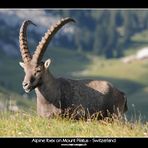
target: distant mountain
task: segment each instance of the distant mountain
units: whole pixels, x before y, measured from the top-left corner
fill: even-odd
[[[18,39],[19,35],[19,31],[21,24],[23,21],[28,19],[33,21],[36,25],[37,23],[37,27],[33,26],[30,25],[28,29],[29,43],[30,50],[34,49],[35,47],[41,39],[41,38],[47,30],[47,28],[61,18],[57,15],[53,15],[52,13],[48,13],[44,10],[28,10],[22,9],[20,10],[0,10],[0,51],[3,51],[6,55],[14,57],[18,56],[20,53],[18,52],[19,46],[19,41]],[[58,36],[55,36],[56,43],[58,44],[59,41],[58,40],[62,35],[63,37],[63,33],[66,34],[66,38],[70,38],[72,32],[73,34],[74,30],[73,26],[68,26],[70,27],[63,27]]]

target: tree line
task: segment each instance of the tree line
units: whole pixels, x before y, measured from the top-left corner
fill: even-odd
[[[100,10],[85,10],[81,9],[83,10],[47,10],[47,13],[52,13],[55,15],[59,15],[62,17],[70,17],[74,18],[77,22],[77,27],[75,35],[73,36],[73,40],[66,40],[66,38],[61,40],[62,44],[59,46],[63,45],[75,50],[84,51],[89,51],[97,55],[102,55],[106,57],[107,58],[118,58],[124,55],[124,50],[125,50],[131,42],[131,38],[134,34],[142,31],[147,29],[148,27],[148,11],[146,10],[115,10],[108,9]]]

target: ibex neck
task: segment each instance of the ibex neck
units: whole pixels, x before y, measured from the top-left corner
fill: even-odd
[[[42,83],[41,87],[47,85],[45,86],[49,87],[57,82],[56,81],[56,80],[52,74],[48,71],[46,71],[43,76],[42,79]]]
[[[43,95],[45,99],[49,100],[50,98],[50,97],[54,96],[54,92],[55,92],[58,86],[58,84],[56,80],[53,76],[49,71],[46,71],[43,76],[42,79],[41,85],[39,86],[35,89],[37,97],[39,96],[37,95]]]
[[[50,72],[46,72],[43,77],[42,79],[42,83],[39,87],[38,86],[35,90],[37,97],[37,111],[39,115],[44,116],[49,116],[50,112],[52,115],[52,112],[60,112],[60,92],[59,85],[57,81],[52,75]]]
[[[37,97],[37,101],[40,100],[38,101],[44,102],[48,101],[50,103],[55,103],[59,97],[60,95],[60,91],[59,84],[55,78],[54,78],[50,72],[46,71],[43,76],[42,78],[42,82],[40,86],[38,86],[35,90]]]

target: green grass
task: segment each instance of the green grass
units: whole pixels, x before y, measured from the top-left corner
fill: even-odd
[[[98,57],[99,58],[94,58],[84,71],[81,72],[82,76],[98,76],[109,77],[119,79],[126,79],[143,84],[148,84],[148,79],[146,79],[148,72],[148,65],[147,63],[148,61],[136,61],[130,64],[125,64],[123,63],[119,60],[109,60],[101,59]]]
[[[0,116],[1,120],[0,125],[0,136],[3,137],[36,137],[40,136],[45,137],[79,137],[98,137],[102,136],[111,137],[143,137],[148,136],[148,123],[143,124],[140,122],[131,123],[129,122],[124,122],[117,120],[113,122],[103,121],[95,121],[97,120],[86,122],[81,120],[79,121],[70,120],[66,119],[62,119],[61,117],[56,117],[52,119],[47,119],[39,117],[34,114],[30,114],[23,112],[19,112],[21,113],[1,113]]]
[[[131,40],[135,42],[143,42],[144,44],[144,42],[148,43],[148,31],[146,30],[143,31],[139,33],[137,33],[131,37]]]
[[[136,52],[140,49],[145,48],[143,47],[148,47],[148,31],[146,30],[139,32],[135,34],[132,36],[131,35],[131,39],[130,42],[124,50],[124,56],[133,55],[131,54],[136,54]]]

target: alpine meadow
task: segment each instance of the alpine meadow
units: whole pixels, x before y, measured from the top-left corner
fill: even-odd
[[[51,10],[31,10],[27,9],[13,10],[0,10],[0,104],[0,137],[144,137],[148,137],[148,77],[148,10],[103,10]]]

